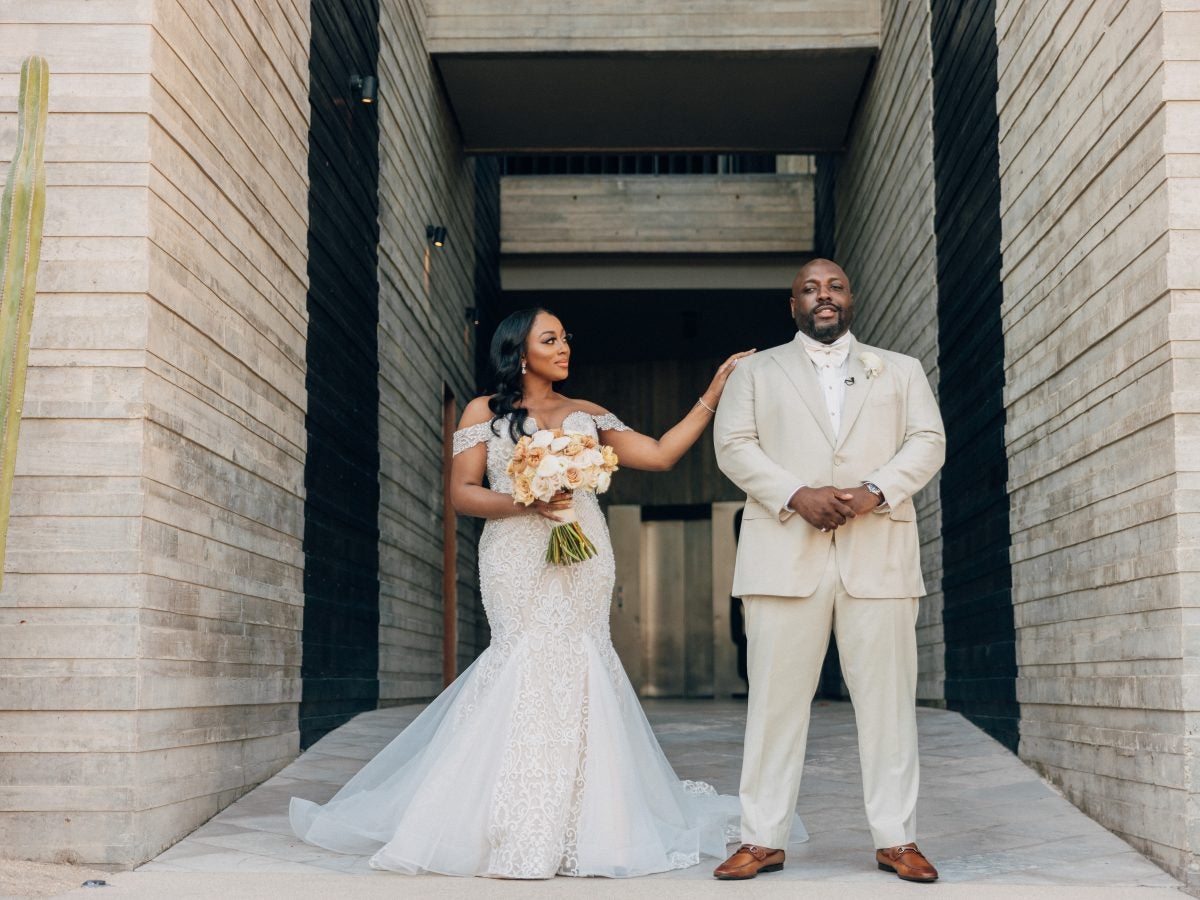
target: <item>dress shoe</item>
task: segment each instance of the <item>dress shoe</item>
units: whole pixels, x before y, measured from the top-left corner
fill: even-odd
[[[783,850],[765,848],[750,844],[742,844],[735,853],[714,870],[714,876],[720,880],[741,880],[754,878],[761,872],[772,872],[782,870],[785,854]]]
[[[938,873],[935,867],[924,857],[915,844],[907,844],[894,847],[876,850],[876,859],[879,869],[895,873],[900,879],[913,882],[932,882],[938,879]]]

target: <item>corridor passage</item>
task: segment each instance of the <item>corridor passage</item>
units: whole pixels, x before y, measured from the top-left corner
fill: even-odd
[[[996,898],[1182,898],[1177,882],[1121,840],[1078,811],[1021,761],[954,712],[919,709],[922,785],[918,824],[921,846],[942,873],[937,886],[906,884],[876,869],[863,813],[853,714],[849,704],[818,702],[814,710],[809,752],[799,809],[812,836],[808,843],[790,846],[785,870],[741,884],[715,882],[710,873],[717,860],[672,873],[624,881],[561,878],[535,883],[437,877],[413,878],[369,870],[365,858],[343,856],[300,843],[288,830],[286,811],[291,795],[324,801],[422,709],[414,706],[366,712],[320,741],[293,764],[138,871],[113,875],[104,898],[273,897],[640,897],[670,898],[787,896],[853,898],[901,896]],[[740,702],[648,700],[645,707],[664,749],[681,777],[708,781],[723,793],[737,793],[745,706]]]

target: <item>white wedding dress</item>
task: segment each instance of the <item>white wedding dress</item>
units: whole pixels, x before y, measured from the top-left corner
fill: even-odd
[[[337,851],[371,855],[371,867],[401,872],[539,879],[562,875],[626,877],[695,865],[701,854],[724,857],[727,839],[736,840],[740,808],[736,797],[720,796],[708,784],[680,780],[661,751],[610,640],[610,599],[615,578],[613,552],[604,518],[594,494],[581,492],[574,502],[580,525],[599,551],[594,559],[570,566],[550,566],[544,559],[551,522],[534,515],[487,521],[479,545],[480,586],[493,640],[485,653],[323,807],[295,797],[291,804],[292,829],[305,841]],[[485,423],[455,432],[454,454],[486,441],[488,481],[493,491],[511,492],[506,470],[514,445],[503,422],[498,435]],[[564,420],[565,429],[588,433],[627,429],[614,415],[595,418],[578,410]],[[798,819],[792,839],[806,839]]]

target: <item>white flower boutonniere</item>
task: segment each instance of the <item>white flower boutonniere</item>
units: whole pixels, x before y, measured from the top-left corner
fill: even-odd
[[[874,378],[880,374],[884,367],[882,359],[877,355],[871,352],[864,352],[859,355],[859,359],[863,366],[868,379]]]

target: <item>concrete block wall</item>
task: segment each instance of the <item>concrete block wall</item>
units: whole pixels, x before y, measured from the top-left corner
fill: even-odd
[[[1195,381],[1196,217],[1194,172],[1199,131],[1195,126],[1197,6],[1191,2],[1069,4],[1060,17],[1045,16],[1038,3],[1002,0],[997,5],[1006,367],[1014,604],[1021,711],[1021,755],[1053,779],[1077,805],[1181,877],[1193,877],[1196,831],[1193,721],[1198,702],[1188,684],[1195,667],[1189,610],[1195,594],[1194,479]]]
[[[863,341],[920,358],[935,392],[938,384],[938,336],[934,194],[930,17],[927,4],[895,0],[882,0],[881,52],[863,97],[845,152],[837,159],[833,201],[834,218],[833,254],[851,278],[856,304],[853,332]],[[944,646],[942,626],[940,501],[936,479],[917,496],[923,572],[929,594],[922,600],[918,631],[920,662],[918,698],[936,703],[944,700]]]
[[[430,698],[442,689],[442,408],[444,387],[451,389],[459,412],[475,395],[475,327],[467,309],[475,307],[475,164],[460,152],[455,124],[427,58],[425,5],[417,0],[382,0],[380,12],[380,332],[380,704],[385,705]],[[487,638],[478,604],[474,520],[459,520],[460,663],[473,658]],[[445,246],[436,249],[426,239],[426,225],[443,225],[449,234]]]
[[[19,60],[33,51],[48,56],[52,73],[47,220],[4,585],[0,598],[0,842],[9,856],[130,865],[154,854],[282,766],[296,751],[295,704],[298,699],[304,393],[307,16],[288,0],[221,12],[173,3],[65,3],[19,5],[0,10],[0,156],[12,150]]]
[[[1163,0],[1163,80],[1168,241],[1166,283],[1169,299],[1168,325],[1175,452],[1175,528],[1178,600],[1182,608],[1180,645],[1183,653],[1183,704],[1185,711],[1185,776],[1190,795],[1185,824],[1187,844],[1182,849],[1188,883],[1194,891],[1200,883],[1200,824],[1196,809],[1196,794],[1200,789],[1194,774],[1200,752],[1200,701],[1191,685],[1200,655],[1200,642],[1192,608],[1200,596],[1200,3],[1195,0]]]
[[[501,183],[501,242],[503,254],[688,253],[757,253],[810,254],[813,243],[813,180],[811,174],[782,174],[631,176],[506,176]]]
[[[651,5],[638,0],[610,0],[600,7],[592,0],[533,0],[516,4],[497,0],[427,0],[434,53],[477,52],[482,46],[491,51],[511,53],[561,52],[749,50],[875,46],[879,36],[879,0],[849,0],[764,4],[743,0],[661,0]]]

